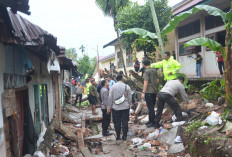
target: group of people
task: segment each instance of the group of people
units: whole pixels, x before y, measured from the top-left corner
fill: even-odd
[[[163,61],[151,64],[149,59],[144,58],[143,62],[144,72],[144,84],[143,93],[141,97],[145,99],[149,112],[149,120],[146,126],[149,127],[159,128],[161,116],[164,108],[164,104],[167,103],[173,111],[177,118],[177,121],[182,121],[183,119],[181,109],[174,97],[179,92],[182,96],[185,101],[188,102],[188,97],[186,93],[183,85],[184,79],[183,77],[176,77],[176,71],[180,70],[181,66],[176,60],[171,57],[169,52],[165,52],[164,59]],[[128,126],[130,107],[132,103],[132,96],[130,87],[124,83],[124,78],[121,72],[116,78],[116,83],[109,77],[102,80],[98,87],[95,86],[95,80],[92,80],[92,84],[89,88],[89,95],[88,97],[90,102],[94,107],[98,95],[100,99],[101,103],[101,107],[103,116],[102,124],[103,132],[103,136],[108,136],[112,134],[108,130],[112,114],[116,135],[116,140],[127,140]],[[158,89],[159,81],[156,68],[163,68],[164,76],[165,81],[167,81],[164,87],[159,92]],[[156,100],[158,94],[157,112],[154,111]],[[93,114],[95,114],[95,109],[93,106]],[[96,96],[96,98],[92,99],[91,96]],[[91,87],[94,86],[94,91]]]
[[[199,53],[198,51],[194,51],[194,52],[196,56],[195,61],[196,59],[196,70],[197,78],[200,78],[201,76],[201,71],[202,61],[202,57]],[[223,76],[223,73],[225,69],[224,66],[224,62],[223,57],[221,53],[222,52],[216,52],[216,54],[218,66],[219,71],[221,76]]]

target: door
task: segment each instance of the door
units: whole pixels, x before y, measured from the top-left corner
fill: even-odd
[[[35,109],[34,116],[35,114],[34,118],[35,116],[34,122],[35,120],[36,131],[38,135],[40,134],[41,130],[40,114],[39,101],[39,95],[40,97],[39,92],[39,87],[38,85],[34,85],[34,97],[35,105]]]
[[[19,155],[20,157],[23,156],[23,152],[24,138],[24,114],[25,106],[28,101],[28,92],[27,90],[23,90],[21,91],[16,91],[15,96],[16,94],[16,103],[18,114],[17,113],[18,118],[17,123],[16,121],[17,125],[18,139],[19,151]]]

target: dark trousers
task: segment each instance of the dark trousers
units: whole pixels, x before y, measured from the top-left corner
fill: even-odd
[[[218,67],[221,75],[223,75],[223,71],[225,70],[224,65],[224,61],[218,61]],[[222,71],[222,69],[223,69],[223,70]]]
[[[102,116],[103,114],[102,124],[103,134],[105,131],[106,133],[110,124],[111,113],[109,114],[107,114],[107,109],[102,109]]]
[[[174,98],[173,96],[168,93],[162,92],[161,91],[158,95],[158,99],[157,106],[158,107],[155,120],[155,123],[159,124],[159,123],[161,119],[162,114],[164,107],[164,106],[166,102],[173,111],[177,118],[177,121],[181,121],[183,120],[182,111],[179,104],[177,102]]]
[[[128,129],[129,113],[129,109],[124,109],[126,110],[112,110],[113,120],[116,133],[117,137],[120,137],[121,128],[122,126],[123,135],[127,135]]]
[[[146,93],[145,96],[145,100],[148,108],[149,114],[149,121],[150,123],[154,123],[155,117],[155,113],[154,109],[156,101],[156,94],[154,93]]]
[[[78,100],[79,97],[79,106],[81,106],[82,98],[82,94],[76,94],[76,99],[74,104],[76,105],[76,104]]]

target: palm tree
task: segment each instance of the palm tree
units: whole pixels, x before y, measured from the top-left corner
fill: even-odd
[[[81,47],[79,49],[81,50],[82,54],[85,52],[85,48],[82,44]]]
[[[119,9],[125,6],[129,3],[129,0],[95,0],[95,2],[97,5],[103,12],[105,16],[109,16],[113,18],[115,30],[117,34],[117,37],[119,45],[120,53],[123,53],[122,49],[119,35],[119,31],[117,30],[115,26],[116,26],[117,22],[115,17],[117,16],[117,13]],[[126,77],[128,77],[124,61],[124,58],[122,54],[122,57],[124,70]]]

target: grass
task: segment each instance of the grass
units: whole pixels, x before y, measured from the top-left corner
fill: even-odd
[[[198,129],[200,127],[205,125],[206,124],[201,122],[203,121],[198,120],[197,121],[187,127],[186,132],[189,133],[193,131],[194,130]]]

